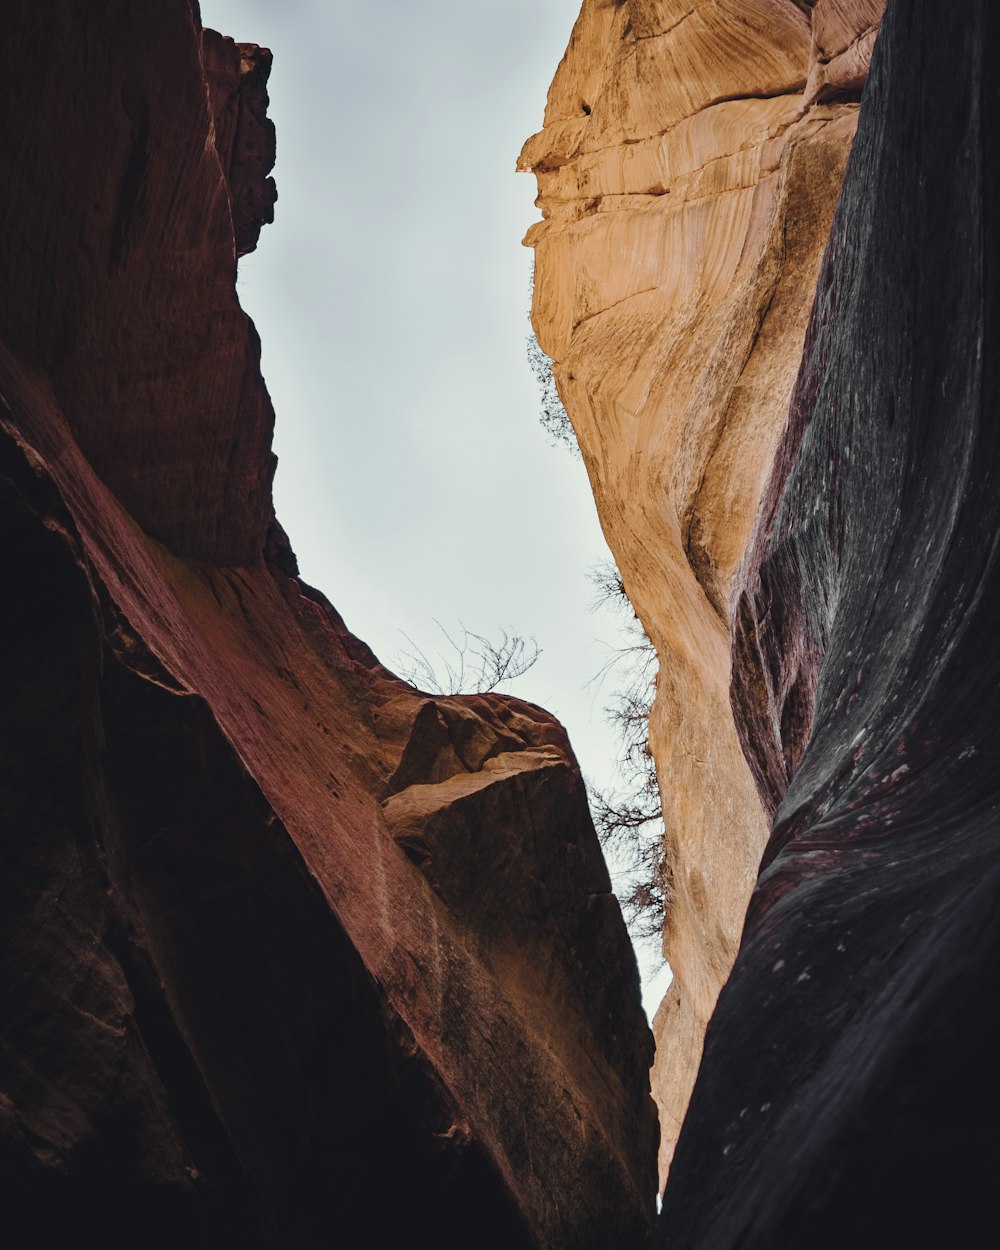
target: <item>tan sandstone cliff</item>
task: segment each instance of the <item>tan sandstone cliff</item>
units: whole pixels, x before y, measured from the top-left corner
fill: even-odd
[[[699,1062],[705,1027],[733,961],[768,824],[735,732],[729,700],[732,587],[785,419],[821,261],[884,0],[586,0],[548,95],[543,131],[526,142],[517,167],[537,174],[542,219],[525,237],[535,251],[534,326],[577,434],[605,533],[633,605],[657,651],[660,669],[650,732],[663,803],[670,897],[663,946],[675,978],[657,1016],[653,1087],[662,1113],[661,1170],[665,1175]]]

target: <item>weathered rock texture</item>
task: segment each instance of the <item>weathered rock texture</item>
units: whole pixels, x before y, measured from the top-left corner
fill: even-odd
[[[535,250],[534,326],[579,439],[604,530],[629,596],[659,656],[660,672],[650,734],[662,793],[670,892],[664,948],[675,978],[656,1020],[657,1053],[654,1084],[662,1115],[661,1166],[666,1170],[697,1068],[705,1026],[733,961],[768,827],[729,709],[730,621],[734,582],[785,420],[821,259],[856,122],[857,105],[882,7],[882,0],[819,0],[814,6],[783,0],[586,0],[548,97],[544,130],[526,143],[518,165],[537,174],[543,218],[525,237]]]
[[[257,339],[234,294],[235,266],[271,213],[273,133],[263,114],[269,53],[203,32],[189,0],[25,3],[6,7],[1,89],[0,495],[8,567],[3,629],[0,1004],[0,1165],[6,1218],[44,1248],[99,1236],[105,1246],[306,1247],[346,1244],[575,1248],[640,1246],[652,1218],[656,1119],[645,1078],[652,1047],[639,1004],[636,968],[594,834],[578,769],[561,726],[536,706],[504,697],[426,698],[382,668],[322,597],[296,580],[293,556],[270,508],[272,409],[259,372]]]
[[[951,7],[931,0],[891,0],[877,45],[850,165],[832,231],[786,431],[742,579],[732,681],[736,721],[774,824],[736,965],[718,1003],[667,1191],[659,1245],[690,1250],[826,1250],[846,1246],[980,1246],[995,1224],[1000,1018],[1000,562],[1000,255],[1000,83],[993,60],[1000,15],[988,0]]]

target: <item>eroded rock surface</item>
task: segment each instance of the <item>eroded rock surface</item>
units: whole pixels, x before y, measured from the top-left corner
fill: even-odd
[[[980,0],[956,8],[922,0],[891,0],[876,48],[857,135],[821,278],[791,412],[741,583],[732,679],[735,716],[773,826],[738,958],[710,1026],[702,1066],[672,1169],[658,1245],[698,1250],[978,1245],[994,1220],[993,1179],[1000,1161],[994,1121],[1000,1098],[996,1051],[1000,1027],[1000,743],[1000,507],[998,207],[1000,200],[1000,86],[991,59],[1000,28],[996,5]]]
[[[882,8],[881,0],[821,0],[814,5],[783,0],[586,0],[549,94],[544,129],[526,143],[518,166],[537,174],[542,218],[524,240],[535,249],[534,326],[577,434],[605,532],[628,594],[659,656],[660,672],[650,734],[662,793],[670,899],[663,947],[675,979],[657,1017],[654,1086],[662,1117],[661,1164],[665,1173],[696,1072],[705,1026],[732,965],[769,825],[738,740],[729,703],[730,619],[736,576],[786,417],[816,279],[857,118],[857,106]]]
[[[593,831],[578,768],[562,728],[545,711],[516,699],[424,697],[383,668],[322,597],[296,580],[293,554],[270,508],[272,409],[259,371],[256,335],[234,296],[235,265],[271,214],[273,135],[264,113],[268,52],[202,32],[188,0],[83,4],[13,5],[3,43],[0,365],[0,483],[8,570],[4,631],[0,1124],[0,1165],[10,1222],[33,1228],[33,1245],[63,1245],[98,1232],[107,1246],[317,1247],[358,1228],[372,1247],[418,1242],[445,1247],[640,1247],[652,1220],[656,1119],[646,1080],[652,1043],[641,1013],[636,967]]]

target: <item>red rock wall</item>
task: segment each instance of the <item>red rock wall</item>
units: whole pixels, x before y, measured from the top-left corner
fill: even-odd
[[[14,5],[3,48],[0,364],[3,510],[11,608],[4,614],[3,923],[0,988],[7,1023],[0,1046],[0,1165],[12,1215],[34,1220],[36,1245],[101,1234],[107,1245],[317,1246],[360,1226],[373,1247],[412,1241],[504,1247],[639,1247],[652,1219],[656,1123],[646,1081],[652,1046],[639,1004],[637,971],[589,817],[580,773],[562,728],[539,707],[505,697],[424,697],[386,671],[318,593],[301,584],[270,503],[272,409],[259,371],[256,335],[234,296],[235,264],[271,213],[273,136],[263,113],[269,53],[202,31],[188,1],[80,4]]]

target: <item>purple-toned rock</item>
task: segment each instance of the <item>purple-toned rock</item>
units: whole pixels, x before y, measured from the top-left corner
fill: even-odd
[[[1000,323],[1000,82],[992,66],[1000,16],[985,0],[947,7],[928,0],[890,0],[874,55],[857,134],[822,273],[790,417],[745,570],[734,645],[733,704],[746,754],[775,821],[732,976],[720,998],[666,1194],[657,1245],[695,1250],[976,1246],[995,1222],[1000,978],[1000,566]]]

